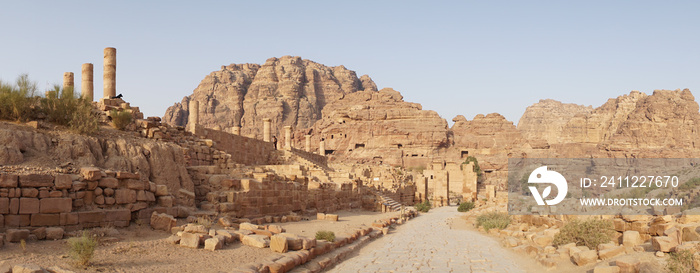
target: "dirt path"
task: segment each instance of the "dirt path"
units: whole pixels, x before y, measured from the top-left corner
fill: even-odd
[[[353,257],[332,268],[329,272],[503,272],[541,272],[545,270],[534,262],[518,255],[503,247],[494,239],[476,231],[451,228],[452,219],[459,217],[460,213],[456,211],[456,207],[442,207],[433,210],[414,219],[392,231],[389,235],[381,238],[369,244],[361,250]]]

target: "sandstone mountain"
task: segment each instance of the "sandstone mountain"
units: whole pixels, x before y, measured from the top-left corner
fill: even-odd
[[[199,101],[199,124],[212,128],[219,126],[226,131],[235,126],[241,126],[241,133],[246,136],[258,137],[262,135],[262,120],[269,117],[273,123],[272,133],[279,136],[283,126],[289,125],[298,128],[308,128],[321,118],[321,111],[327,104],[342,98],[348,94],[362,90],[377,91],[376,85],[368,75],[358,78],[354,71],[349,70],[343,66],[330,67],[308,60],[303,60],[299,57],[285,56],[284,57],[268,59],[263,65],[253,64],[231,64],[211,73],[203,79],[192,95],[184,97],[182,101],[168,108],[162,121],[170,124],[182,126],[188,124],[189,103],[193,100]]]
[[[449,144],[447,140],[447,122],[434,111],[422,110],[422,105],[415,103],[405,102],[400,93],[390,88],[385,88],[378,91],[365,90],[349,94],[339,100],[329,103],[322,111],[323,118],[307,129],[301,129],[295,133],[296,147],[303,147],[304,134],[311,134],[315,149],[323,137],[327,153],[332,153],[332,157],[342,161],[365,162],[379,162],[410,167],[420,165],[424,166],[438,154],[438,150],[447,148]]]
[[[576,144],[580,146],[596,146],[595,151],[577,155],[581,157],[604,153],[605,157],[613,154],[633,156],[643,153],[653,157],[660,157],[659,151],[667,155],[670,152],[678,156],[696,153],[696,143],[699,143],[700,117],[698,105],[689,89],[672,91],[668,90],[655,90],[651,96],[637,91],[609,100],[600,107],[593,109],[579,105],[565,104],[551,100],[543,100],[527,109],[519,123],[518,128],[526,139],[532,142],[543,140],[554,147],[560,155],[576,156],[564,147],[555,148],[560,144],[570,147]]]

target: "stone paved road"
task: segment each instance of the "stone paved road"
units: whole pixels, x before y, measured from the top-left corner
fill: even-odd
[[[527,272],[516,263],[523,260],[502,246],[494,239],[476,231],[468,230],[452,230],[448,224],[448,219],[460,216],[455,207],[444,207],[434,209],[429,212],[409,221],[395,230],[371,243],[361,250],[358,255],[344,261],[328,271],[341,273],[350,272],[474,272]]]

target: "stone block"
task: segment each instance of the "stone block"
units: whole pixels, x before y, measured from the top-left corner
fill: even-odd
[[[70,226],[79,224],[79,220],[78,213],[61,213],[60,216],[60,225],[63,226]]]
[[[39,213],[40,211],[40,204],[39,199],[35,198],[20,198],[19,201],[19,214],[28,214]]]
[[[154,211],[150,219],[150,225],[153,229],[158,230],[169,231],[172,229],[171,228],[175,227],[177,223],[176,219],[172,216],[167,214],[161,213]]]
[[[302,241],[302,249],[307,250],[314,248],[317,246],[317,240],[314,238],[301,237]]]
[[[664,252],[669,252],[675,247],[679,244],[677,240],[668,236],[655,236],[657,237],[652,237],[652,243],[654,250]]]
[[[59,240],[63,238],[64,234],[64,229],[59,227],[50,227],[46,229],[46,239],[49,240]]]
[[[128,209],[115,209],[111,210],[104,210],[105,216],[105,221],[111,222],[116,221],[130,221],[131,219],[131,211]]]
[[[60,214],[44,214],[39,213],[35,214],[31,214],[31,226],[37,227],[42,226],[59,226],[60,224]]]
[[[216,230],[216,236],[223,236],[224,238],[224,242],[227,244],[231,244],[235,242],[236,238],[233,234],[226,230],[223,230],[219,229],[221,230]]]
[[[317,220],[324,220],[325,218],[325,213],[317,213]]]
[[[10,198],[9,204],[9,208],[10,214],[18,214],[20,205],[19,198]]]
[[[552,241],[554,240],[553,236],[545,235],[536,235],[532,237],[532,241],[538,246],[543,247],[551,245]]]
[[[86,180],[89,181],[96,181],[102,178],[102,173],[100,169],[95,167],[82,167],[80,171],[81,176]]]
[[[71,175],[59,174],[55,176],[54,181],[54,185],[56,189],[60,190],[65,189],[69,189],[72,187],[72,183],[73,181]]]
[[[695,223],[693,224],[686,224],[678,226],[678,227],[682,232],[681,231],[682,237],[682,241],[685,242],[696,241],[700,241],[700,225],[699,223]]]
[[[46,272],[39,266],[35,264],[16,264],[18,265],[14,265],[12,269],[12,273],[42,273]]]
[[[119,183],[118,179],[109,177],[105,177],[105,178],[100,179],[98,185],[99,187],[106,188],[114,189],[119,188]]]
[[[249,230],[253,231],[254,230],[260,229],[260,227],[258,225],[252,224],[248,222],[244,222],[239,225],[239,229],[242,230]]]
[[[210,238],[205,240],[204,245],[204,249],[214,251],[223,248],[223,241],[215,237],[214,238]]]
[[[156,185],[155,195],[158,196],[165,196],[169,195],[168,189],[166,185]]]
[[[623,233],[622,240],[624,246],[627,247],[632,247],[640,245],[643,243],[642,239],[639,232],[630,230],[631,231],[626,231]]]
[[[126,179],[125,182],[126,182],[126,186],[128,189],[135,190],[145,190],[146,188],[146,184],[144,181],[132,179]]]
[[[336,214],[326,214],[324,218],[325,219],[331,221],[338,221],[338,215]]]
[[[121,179],[136,179],[136,180],[140,179],[140,175],[138,174],[127,172],[118,171],[116,174],[116,178]]]
[[[22,197],[35,198],[39,196],[39,190],[38,190],[35,188],[21,188],[21,195]]]
[[[616,266],[602,265],[598,266],[596,266],[593,271],[593,273],[620,273],[620,268]]]
[[[273,235],[270,239],[270,249],[275,252],[282,253],[286,253],[288,250],[288,244],[287,237],[277,234],[278,235]]]
[[[127,189],[118,189],[116,190],[115,191],[115,195],[116,203],[119,204],[127,204],[134,203],[138,200],[136,200],[136,195],[137,195],[135,190]]]
[[[279,233],[278,235],[284,236],[287,240],[288,249],[291,250],[300,250],[304,249],[303,246],[303,242],[302,238],[294,234],[288,233]]]
[[[625,247],[623,246],[614,246],[614,247],[601,250],[599,250],[598,254],[600,258],[600,259],[604,260],[609,259],[614,257],[625,253]]]
[[[18,175],[10,174],[0,174],[0,188],[16,188],[18,185]]]
[[[105,218],[105,214],[104,211],[86,211],[84,212],[78,212],[78,219],[80,224],[99,223],[103,222]]]
[[[615,265],[620,269],[620,273],[635,273],[639,272],[640,268],[641,261],[637,258],[633,257],[621,257],[615,261]]]
[[[575,264],[579,266],[582,266],[596,262],[598,257],[596,250],[586,250],[588,251],[583,251],[577,252],[572,255],[572,258]]]
[[[30,234],[30,231],[26,229],[8,229],[5,234],[7,242],[11,242],[16,243],[21,241],[22,240],[27,240]]]
[[[44,227],[39,227],[41,228],[37,228],[31,231],[31,235],[35,236],[37,240],[44,240],[46,237],[46,228]]]
[[[241,238],[241,240],[242,244],[254,247],[260,248],[264,248],[269,247],[270,244],[270,240],[268,236],[263,235],[259,235],[255,234],[257,235],[246,235]]]
[[[173,207],[174,203],[174,198],[171,196],[161,196],[157,198],[158,200],[158,205],[164,207]]]
[[[261,190],[262,188],[262,184],[259,182],[253,179],[241,179],[241,187],[242,191]]]
[[[277,234],[285,232],[285,229],[278,225],[269,225],[268,227],[267,225],[267,230],[274,234]]]
[[[72,211],[72,198],[45,198],[40,200],[40,213],[67,213]]]
[[[198,248],[200,243],[200,239],[199,235],[193,233],[189,233],[185,232],[186,233],[182,233],[182,235],[180,239],[180,246],[191,248]]]
[[[0,197],[0,215],[3,214],[9,214],[10,212],[10,199],[6,197]]]
[[[44,187],[49,187],[54,186],[54,180],[53,176],[49,175],[39,174],[27,174],[25,175],[19,175],[19,186],[24,188],[35,187],[33,188]]]

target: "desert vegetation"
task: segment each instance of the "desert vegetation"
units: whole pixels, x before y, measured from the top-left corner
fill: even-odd
[[[592,249],[596,249],[599,244],[610,242],[615,233],[612,222],[608,220],[592,219],[587,220],[575,220],[568,223],[563,226],[558,234],[555,235],[553,245],[558,246],[570,243],[575,243],[580,246],[586,246]]]
[[[30,120],[43,119],[58,125],[65,126],[72,131],[82,134],[92,134],[98,131],[98,116],[93,112],[93,108],[90,102],[83,99],[76,95],[72,88],[64,89],[57,85],[46,92],[44,97],[37,95],[37,86],[36,82],[32,82],[26,74],[18,77],[14,84],[3,82],[0,81],[0,119],[23,122]]]
[[[477,222],[477,226],[481,226],[487,231],[494,228],[497,229],[504,229],[509,225],[511,221],[510,217],[507,213],[497,212],[488,212],[478,216],[476,220]]]

